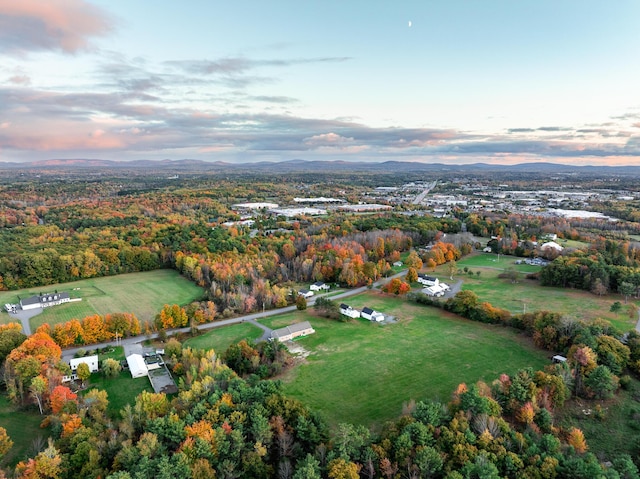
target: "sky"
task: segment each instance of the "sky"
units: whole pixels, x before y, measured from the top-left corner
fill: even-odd
[[[580,165],[640,165],[640,2],[636,0],[383,0],[264,1],[86,0],[0,0],[0,162],[26,162],[51,159],[95,158],[120,161],[144,159],[192,159],[227,162],[286,161],[291,159],[341,161],[414,161],[451,164],[549,162]]]

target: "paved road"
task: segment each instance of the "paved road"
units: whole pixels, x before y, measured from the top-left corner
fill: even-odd
[[[201,331],[205,331],[219,327],[246,322],[250,322],[264,330],[261,339],[265,340],[271,337],[271,329],[260,323],[256,320],[263,318],[277,315],[289,312],[296,311],[296,305],[281,308],[259,312],[247,315],[213,322],[199,325],[196,327]],[[70,348],[63,350],[63,355],[64,359],[71,358],[80,350],[94,349],[120,345],[124,347],[125,355],[142,352],[142,347],[140,343],[148,339],[156,339],[160,333],[150,333],[152,334],[132,337],[102,343]],[[352,289],[329,297],[333,300],[337,300],[359,294],[369,289],[367,286]],[[396,274],[387,278],[383,278],[375,282],[373,286],[378,287],[384,284],[394,278],[406,276],[406,269]],[[169,335],[177,333],[190,333],[191,327],[186,327],[166,331]],[[308,305],[311,306],[315,304],[315,299],[320,296],[315,296],[308,301]]]

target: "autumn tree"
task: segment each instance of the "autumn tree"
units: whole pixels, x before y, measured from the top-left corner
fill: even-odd
[[[88,380],[91,375],[91,372],[88,364],[84,362],[82,362],[77,366],[76,371],[76,373],[78,377],[81,381],[83,388],[87,379]]]
[[[296,303],[296,308],[301,311],[307,309],[307,300],[301,295],[297,295],[295,305]]]
[[[67,403],[73,403],[77,404],[77,395],[70,390],[67,386],[59,385],[54,388],[50,395],[49,400],[51,409],[54,414],[58,414],[63,411]]]
[[[102,371],[106,378],[114,378],[118,376],[122,369],[120,362],[112,358],[106,358],[102,363]]]
[[[13,446],[14,443],[8,435],[6,430],[4,427],[0,427],[0,462]]]
[[[15,401],[23,401],[33,379],[40,374],[45,374],[49,371],[55,370],[55,366],[59,363],[61,356],[61,349],[53,340],[50,336],[44,333],[34,333],[19,346],[11,351],[7,357],[5,365],[6,379],[6,385],[11,399]]]
[[[414,283],[418,280],[418,276],[417,272],[415,268],[409,268],[405,277],[406,282],[410,283]]]

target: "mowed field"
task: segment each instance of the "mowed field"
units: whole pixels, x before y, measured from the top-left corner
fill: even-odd
[[[228,348],[231,344],[235,344],[244,339],[253,341],[261,337],[263,330],[250,323],[240,323],[232,325],[216,328],[202,335],[196,337],[190,338],[183,343],[183,347],[190,347],[194,349],[199,349],[208,350],[213,349],[218,355],[222,355]]]
[[[535,348],[528,339],[507,328],[471,322],[434,308],[416,305],[399,298],[370,292],[347,299],[349,304],[357,308],[366,305],[398,317],[398,322],[393,324],[377,324],[361,319],[342,322],[315,317],[312,310],[287,314],[262,320],[268,327],[277,328],[299,321],[309,320],[317,333],[298,340],[295,344],[308,350],[309,355],[304,362],[286,373],[283,378],[285,392],[324,414],[332,425],[348,422],[366,425],[379,425],[384,421],[397,417],[401,412],[403,403],[410,400],[439,399],[448,402],[456,386],[462,382],[472,384],[479,380],[492,381],[502,373],[513,373],[523,367],[541,368],[549,362],[548,353]]]
[[[514,257],[501,256],[500,262],[493,266],[481,267],[482,261],[487,261],[491,256],[497,259],[495,255],[476,255],[458,262],[459,267],[467,266],[473,271],[481,271],[481,275],[455,275],[454,280],[460,279],[464,281],[462,289],[474,291],[482,301],[487,301],[493,305],[506,309],[513,313],[530,312],[540,310],[558,312],[571,319],[589,321],[599,318],[606,319],[623,331],[627,331],[635,327],[637,318],[630,318],[624,306],[624,298],[617,294],[612,294],[600,297],[589,292],[580,290],[541,286],[537,280],[527,280],[524,274],[520,275],[518,282],[514,283],[507,279],[497,278],[504,268],[513,266],[518,270],[526,265],[513,265]],[[610,311],[611,305],[616,301],[620,301],[623,305],[622,311],[615,313]]]
[[[82,301],[46,308],[30,320],[32,331],[44,323],[55,324],[73,319],[82,319],[88,315],[124,312],[133,312],[141,321],[152,320],[165,304],[177,304],[184,305],[202,297],[203,289],[181,276],[174,270],[164,269],[152,271],[89,279],[70,283],[0,293],[0,305],[18,302],[18,295],[23,298],[40,293],[59,291],[68,292],[71,298],[82,298]],[[4,320],[10,320],[5,312],[2,316]]]

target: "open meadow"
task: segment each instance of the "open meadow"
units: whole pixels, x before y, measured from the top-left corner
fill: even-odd
[[[82,280],[76,282],[15,291],[0,292],[0,304],[19,302],[18,295],[22,298],[55,290],[68,292],[71,298],[83,298],[79,301],[46,308],[39,314],[30,319],[32,331],[45,322],[52,325],[74,319],[80,320],[89,315],[123,312],[133,312],[141,321],[152,320],[165,304],[176,304],[185,305],[203,296],[203,290],[174,270],[164,269],[147,272],[133,273]],[[2,318],[8,320],[8,315],[3,313]]]
[[[343,322],[321,318],[314,315],[312,309],[269,318],[261,321],[270,327],[277,328],[302,320],[309,320],[317,333],[298,340],[296,344],[308,350],[309,355],[303,363],[287,372],[283,377],[285,392],[324,414],[331,424],[346,422],[368,425],[378,425],[401,414],[403,404],[411,399],[418,401],[427,398],[448,401],[455,387],[462,382],[472,384],[479,380],[492,381],[502,373],[512,373],[524,367],[542,368],[548,361],[548,353],[536,349],[529,340],[506,328],[471,322],[439,310],[410,303],[403,299],[371,292],[349,298],[348,303],[357,308],[366,305],[397,317],[399,322],[392,324],[379,324],[360,319]]]
[[[473,272],[480,271],[480,276],[474,275],[455,275],[454,280],[460,279],[464,281],[462,289],[472,291],[477,294],[481,301],[485,301],[514,313],[530,312],[538,310],[546,310],[560,313],[569,318],[576,320],[592,321],[597,318],[606,319],[623,331],[627,331],[635,327],[637,317],[630,318],[624,305],[624,298],[616,294],[611,294],[604,296],[598,296],[586,291],[563,288],[541,286],[538,281],[525,279],[525,274],[520,275],[517,282],[513,283],[507,278],[497,278],[504,268],[513,265],[513,257],[502,257],[499,266],[479,266],[485,259],[480,254],[458,262],[458,266],[468,266]],[[621,301],[623,308],[618,312],[611,312],[610,307],[616,301]],[[514,265],[517,269],[527,265]]]
[[[183,343],[183,347],[190,347],[194,349],[200,349],[207,350],[212,349],[220,356],[231,344],[235,344],[244,339],[249,340],[255,340],[261,337],[263,330],[250,323],[240,323],[222,327],[214,328],[206,333],[189,339]]]

